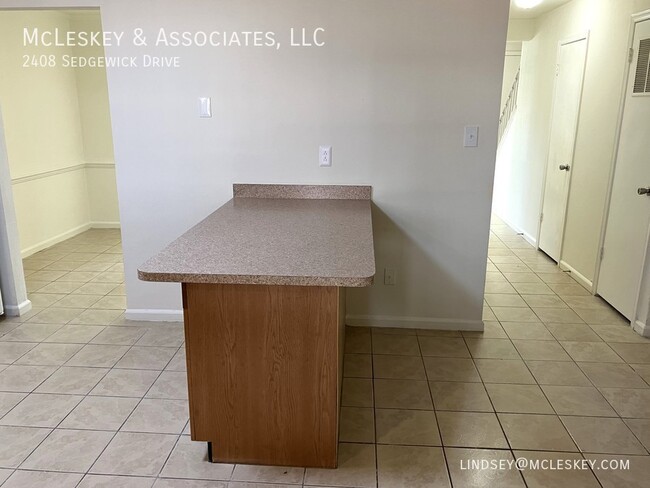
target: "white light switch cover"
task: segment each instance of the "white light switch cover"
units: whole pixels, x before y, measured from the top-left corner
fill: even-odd
[[[478,147],[478,138],[479,126],[466,126],[464,130],[464,147]]]
[[[208,118],[212,117],[211,104],[211,97],[199,97],[199,116],[203,118]]]

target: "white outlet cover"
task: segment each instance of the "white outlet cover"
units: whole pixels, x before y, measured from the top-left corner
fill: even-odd
[[[387,285],[395,285],[396,283],[396,272],[394,268],[384,268],[384,284]]]
[[[319,167],[332,167],[332,146],[319,146]]]

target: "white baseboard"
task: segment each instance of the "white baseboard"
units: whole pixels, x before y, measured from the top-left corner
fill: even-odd
[[[100,221],[94,221],[89,224],[91,228],[104,229],[118,229],[122,226],[120,226],[120,222]]]
[[[520,231],[522,232],[520,232],[526,241],[534,247],[537,248],[537,240],[532,236],[526,232]]]
[[[508,220],[500,215],[496,213],[494,214],[501,219],[507,226],[517,233],[522,235],[526,241],[534,247],[537,248],[537,239],[517,226],[513,224]]]
[[[649,337],[650,339],[650,327],[648,324],[644,323],[639,320],[638,320],[632,324],[632,327],[634,331],[645,337]]]
[[[405,317],[383,316],[359,315],[346,315],[346,324],[352,326],[365,326],[399,328],[415,328],[435,330],[451,330],[482,331],[484,327],[482,320],[439,319],[426,317]],[[156,321],[179,322],[183,322],[183,310],[150,309],[126,309],[125,316],[126,320],[147,321]]]
[[[107,229],[120,228],[120,222],[89,222],[46,240],[22,250],[21,253],[22,260],[36,253],[73,237],[92,228]]]
[[[125,317],[127,320],[146,321],[182,322],[183,322],[183,310],[151,309],[127,309],[125,312]]]
[[[87,223],[69,230],[65,232],[22,250],[21,253],[22,258],[24,259],[38,252],[75,236],[91,228],[91,223]]]
[[[434,330],[450,330],[481,331],[485,328],[482,320],[441,319],[430,317],[410,317],[388,316],[362,315],[346,315],[346,324],[352,326],[366,326],[379,327],[402,328],[414,328]]]
[[[382,316],[358,315],[346,315],[346,324],[352,326],[366,326],[400,328],[415,328],[435,330],[455,330],[478,331],[483,330],[483,320],[477,320],[440,319],[425,317],[404,317]],[[126,320],[181,322],[183,321],[183,310],[148,309],[126,309],[125,316]]]
[[[17,316],[21,316],[29,312],[32,308],[32,303],[30,300],[26,300],[17,305],[10,305],[4,304],[4,310],[6,315],[14,317]]]
[[[574,268],[566,262],[561,260],[559,264],[560,269],[564,271],[569,271],[572,277],[578,281],[581,285],[591,292],[593,292],[593,282],[580,273]]]

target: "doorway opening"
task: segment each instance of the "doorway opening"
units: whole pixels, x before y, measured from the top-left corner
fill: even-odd
[[[584,2],[569,0],[562,2],[542,2],[542,10],[511,11],[504,77],[502,108],[495,178],[490,258],[488,265],[487,305],[501,301],[515,307],[529,305],[539,321],[543,316],[577,324],[633,326],[637,332],[650,336],[650,246],[650,199],[643,190],[650,187],[647,156],[642,149],[650,124],[650,95],[633,92],[647,82],[650,60],[650,36],[637,34],[650,12],[636,14],[634,1],[622,0],[615,8],[606,2]],[[525,301],[489,296],[492,289],[516,291]],[[519,46],[515,78],[512,53]],[[501,273],[502,285],[489,284],[500,279]],[[649,37],[645,51],[642,41]],[[547,299],[531,295],[550,295]],[[639,72],[646,76],[642,84]]]
[[[25,41],[25,32],[102,32],[100,9],[54,9],[50,10],[0,10],[0,63],[3,73],[0,79],[0,107],[4,129],[5,156],[10,182],[5,182],[13,195],[18,251],[28,298],[33,310],[7,308],[9,315],[21,314],[22,321],[56,307],[59,318],[74,319],[88,309],[121,310],[125,305],[120,227],[106,69],[96,66],[75,66],[74,60],[105,56],[102,46],[80,46],[35,45]]]
[[[539,248],[557,263],[561,262],[562,246],[571,180],[571,168],[575,146],[582,95],[583,79],[587,50],[587,35],[573,39],[561,41],[559,45],[550,129],[549,145],[539,234]]]

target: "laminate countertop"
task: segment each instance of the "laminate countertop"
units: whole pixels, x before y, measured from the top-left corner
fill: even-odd
[[[138,268],[138,277],[143,281],[200,283],[362,287],[372,285],[375,269],[370,192],[370,186],[234,185],[234,197]]]

